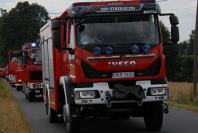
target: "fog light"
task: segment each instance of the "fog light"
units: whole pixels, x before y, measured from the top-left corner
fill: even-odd
[[[75,92],[75,99],[92,99],[96,98],[96,91],[79,91]]]
[[[159,87],[157,88],[150,88],[148,92],[149,92],[148,95],[154,96],[167,95],[167,91],[168,89],[167,88]]]

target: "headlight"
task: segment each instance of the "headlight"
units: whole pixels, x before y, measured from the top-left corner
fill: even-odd
[[[152,96],[156,96],[167,95],[168,93],[168,88],[160,87],[156,88],[149,88],[148,91],[147,95]]]
[[[22,82],[21,78],[20,80],[19,78],[18,82]]]
[[[98,98],[99,93],[96,91],[76,91],[75,94],[75,99],[91,99]]]

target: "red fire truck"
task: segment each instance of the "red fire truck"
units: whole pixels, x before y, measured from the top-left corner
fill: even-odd
[[[131,0],[129,1],[121,1],[117,2],[113,1],[105,2],[85,2],[75,3],[60,16],[51,20],[40,30],[42,49],[44,96],[44,101],[46,106],[46,110],[50,122],[57,122],[58,116],[62,116],[68,133],[78,132],[80,128],[80,120],[88,116],[104,116],[124,118],[135,117],[144,117],[145,124],[148,130],[161,130],[163,119],[163,112],[168,113],[168,107],[163,101],[167,100],[169,95],[166,75],[165,58],[163,52],[163,46],[169,44],[163,44],[159,20],[159,16],[170,16],[171,30],[171,36],[169,45],[174,44],[179,41],[178,19],[173,13],[162,14],[158,5],[155,0]]]
[[[0,78],[6,78],[6,68],[0,68]]]
[[[24,67],[26,70],[26,74],[25,76],[26,82],[24,82],[24,88],[23,90],[25,94],[28,101],[33,101],[35,97],[38,93],[39,96],[41,94],[42,96],[42,74],[41,57],[41,50],[38,44],[34,43],[27,43],[22,47],[23,53],[23,63]]]
[[[11,85],[11,86],[16,87],[17,91],[21,90],[23,87],[23,83],[26,79],[24,77],[25,73],[26,73],[24,69],[24,66],[22,62],[22,53],[24,53],[20,50],[12,50],[14,51],[9,51],[9,57],[8,72],[8,80]]]

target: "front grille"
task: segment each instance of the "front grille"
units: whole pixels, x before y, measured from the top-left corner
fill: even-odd
[[[112,73],[115,73],[113,72],[100,72],[96,70],[89,65],[83,62],[82,61],[81,65],[84,73],[86,77],[90,79],[93,78],[97,79],[98,78],[112,78]],[[159,59],[156,61],[149,67],[144,70],[139,71],[135,71],[135,77],[148,76],[154,76],[159,74],[161,66],[161,59]]]
[[[30,71],[30,80],[42,80],[42,71]]]
[[[142,76],[154,76],[159,74],[161,66],[161,59],[158,59],[158,60],[154,62],[151,66],[144,70],[138,71],[135,72],[135,76],[137,77]]]

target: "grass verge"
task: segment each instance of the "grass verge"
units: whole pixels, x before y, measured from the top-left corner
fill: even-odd
[[[31,133],[31,129],[29,127],[25,119],[23,114],[20,110],[19,106],[16,102],[9,89],[8,88],[7,83],[3,81],[0,81],[0,133]]]
[[[172,106],[189,111],[196,112],[198,112],[198,101],[193,101],[193,88],[192,83],[182,82],[169,82],[169,88],[170,98],[168,103],[171,107]]]
[[[198,106],[192,105],[181,104],[174,102],[169,101],[168,104],[169,106],[174,107],[188,111],[195,112],[197,113],[198,111]]]

